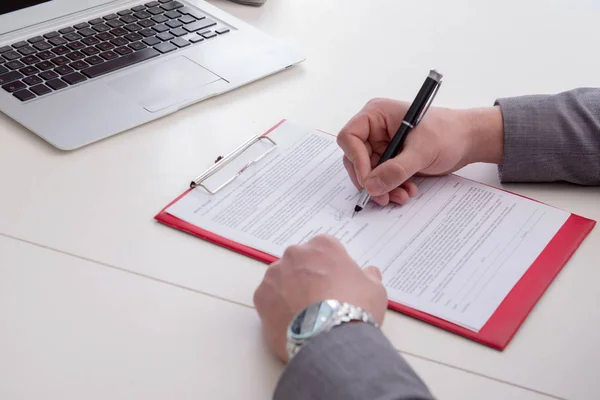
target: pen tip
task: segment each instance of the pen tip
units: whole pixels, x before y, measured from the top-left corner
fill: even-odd
[[[357,213],[358,212],[354,211],[351,218],[355,218],[354,217]]]

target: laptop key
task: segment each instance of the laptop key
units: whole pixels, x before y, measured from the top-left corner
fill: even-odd
[[[119,16],[117,14],[113,13],[114,14],[110,14],[103,17],[104,20],[109,21],[114,20],[119,18]]]
[[[206,39],[209,39],[217,36],[217,34],[209,30],[199,33],[199,34]]]
[[[108,52],[101,53],[100,56],[106,60],[112,60],[119,57],[119,56],[116,52],[112,51],[106,51]]]
[[[132,7],[131,10],[135,12],[139,12],[144,10],[147,8],[143,5],[139,5],[139,6]]]
[[[216,25],[216,22],[210,19],[206,18],[203,19],[190,24],[184,25],[184,29],[185,29],[189,32],[194,32],[208,28],[212,26]]]
[[[171,34],[167,32],[163,32],[165,33],[157,34],[159,35],[155,36],[164,42],[169,41],[173,39],[174,39],[174,35]]]
[[[25,67],[20,69],[19,72],[20,72],[26,76],[33,75],[34,75],[40,72],[36,67],[32,66],[27,66]]]
[[[11,61],[21,58],[21,54],[13,50],[11,50],[11,51],[3,53],[2,55],[6,60]]]
[[[147,47],[144,43],[140,42],[136,42],[131,44],[130,43],[129,47],[136,51],[139,51],[144,49]]]
[[[130,33],[132,34],[125,35],[124,38],[125,38],[131,42],[135,42],[139,41],[143,39],[143,36],[137,33]]]
[[[10,70],[14,70],[19,69],[25,67],[25,64],[18,60],[14,60],[16,61],[12,61],[5,64],[5,67],[9,68]]]
[[[82,60],[78,60],[68,65],[72,68],[76,70],[80,70],[89,67],[89,66],[86,62]]]
[[[157,44],[161,43],[161,40],[160,40],[155,37],[149,37],[143,40],[143,41],[146,45],[151,46],[157,45]]]
[[[141,26],[135,23],[127,25],[124,28],[129,31],[131,32],[135,32],[141,30],[142,28]]]
[[[49,39],[49,43],[50,43],[55,46],[59,46],[68,43],[68,41],[61,37],[54,37],[51,39]]]
[[[48,43],[44,41],[33,44],[33,47],[40,51],[48,50],[52,48],[53,46]]]
[[[91,25],[85,22],[83,22],[75,25],[74,26],[75,28],[79,30],[85,28],[87,28]]]
[[[105,32],[110,30],[111,28],[108,26],[104,24],[96,24],[98,25],[94,25],[93,28],[95,30],[98,32]]]
[[[52,58],[55,57],[55,54],[49,51],[42,51],[36,54],[37,56],[38,57],[43,60],[47,60]]]
[[[37,63],[41,61],[39,58],[34,55],[28,55],[30,56],[23,57],[20,61],[26,64],[29,65]]]
[[[44,38],[41,36],[38,36],[28,39],[28,42],[32,44],[33,44],[44,41]]]
[[[0,85],[2,85],[13,82],[20,79],[24,78],[23,74],[17,71],[12,71],[5,74],[0,75]]]
[[[22,41],[15,43],[11,46],[16,49],[26,46],[28,46],[28,43],[25,41]]]
[[[94,36],[90,36],[92,37],[85,38],[81,41],[84,43],[89,46],[92,46],[100,43],[102,41],[100,40]]]
[[[4,85],[1,87],[7,92],[11,93],[15,92],[19,90],[26,89],[27,85],[22,82],[18,80]]]
[[[154,48],[164,54],[164,53],[168,53],[177,49],[177,47],[171,43],[169,42],[165,42],[158,45],[154,46]]]
[[[1,65],[0,66],[0,75],[4,74],[10,71],[9,70],[9,69]]]
[[[92,25],[96,25],[101,24],[105,21],[101,18],[97,18],[95,19],[94,19],[88,22]]]
[[[147,29],[149,28],[139,31],[138,33],[144,37],[149,37],[154,36],[156,32],[151,29]]]
[[[67,28],[60,29],[58,32],[62,34],[67,34],[75,31],[76,30],[72,27],[65,27]]]
[[[123,16],[130,14],[131,14],[134,12],[128,9],[125,10],[124,10],[117,12],[118,15]]]
[[[188,24],[196,21],[196,18],[190,15],[183,15],[180,19],[179,17],[179,21],[184,24]]]
[[[172,0],[158,0],[160,4],[161,3],[162,4],[170,2]]]
[[[182,48],[190,45],[190,42],[180,37],[177,38],[171,41],[171,43],[177,46],[177,47]]]
[[[9,46],[2,46],[4,47],[0,47],[0,54],[7,52],[12,50],[13,49]]]
[[[120,20],[126,24],[129,24],[134,23],[138,20],[135,16],[131,15],[127,15],[120,18]]]
[[[64,35],[63,36],[64,39],[66,39],[70,42],[81,40],[83,37],[79,34],[75,32],[71,32],[73,33],[68,33]]]
[[[175,36],[178,37],[184,36],[188,34],[188,33],[185,29],[181,28],[178,28],[171,30],[170,33]]]
[[[51,93],[52,91],[49,87],[43,84],[39,84],[30,88],[30,90],[34,93],[39,96],[42,96]]]
[[[157,15],[151,18],[154,22],[161,24],[168,21],[170,19],[162,15]]]
[[[229,30],[231,29],[224,27],[222,28],[220,28],[214,31],[218,34],[224,34],[231,31]]]
[[[114,51],[120,55],[126,55],[134,52],[135,51],[126,46],[123,46],[116,49]]]
[[[115,36],[123,36],[129,33],[129,31],[128,31],[123,28],[116,28],[114,29],[109,32]]]
[[[116,37],[109,32],[104,32],[97,35],[96,38],[102,41],[107,41],[111,40],[115,38]]]
[[[148,28],[153,26],[156,24],[153,20],[149,19],[145,19],[145,20],[138,21],[137,24],[145,28]]]
[[[74,71],[71,67],[63,65],[63,66],[56,67],[54,71],[61,75],[67,75],[73,73]]]
[[[56,66],[55,65],[49,61],[43,61],[37,64],[36,63],[36,67],[42,71],[44,71],[52,69]]]
[[[62,79],[63,80],[68,83],[68,84],[73,85],[80,83],[87,80],[85,76],[78,72],[76,72],[71,74],[63,76]]]
[[[134,14],[137,18],[141,20],[149,18],[152,16],[151,14],[145,11],[139,11]]]
[[[154,26],[151,28],[157,32],[162,33],[170,30],[170,28],[165,25],[161,24]]]
[[[59,79],[51,79],[53,80],[48,80],[46,83],[48,86],[54,90],[59,90],[67,87],[68,86],[66,83]]]
[[[158,15],[163,13],[165,11],[159,7],[153,7],[155,8],[150,8],[146,11],[152,15]]]
[[[111,41],[112,44],[118,47],[124,46],[128,44],[129,42],[129,41],[123,38],[119,37],[112,40]]]
[[[183,7],[183,4],[177,1],[171,1],[171,2],[164,4],[160,7],[167,11],[170,11],[178,8]]]
[[[50,80],[55,79],[59,77],[59,74],[54,71],[45,71],[39,74],[39,76],[45,80]]]
[[[86,45],[79,41],[74,41],[76,42],[72,42],[67,45],[71,50],[80,50],[86,47]]]
[[[97,32],[94,29],[90,28],[84,28],[80,30],[79,29],[79,34],[87,38],[96,35]]]
[[[25,56],[30,55],[37,53],[37,50],[30,46],[26,46],[18,49],[18,52]]]
[[[125,22],[124,22],[119,19],[115,19],[117,20],[112,20],[107,22],[106,24],[111,27],[113,28],[117,28],[125,25]]]
[[[108,42],[103,42],[96,46],[99,49],[103,51],[106,51],[111,50],[115,47],[112,43]]]
[[[183,16],[182,15],[180,12],[179,12],[175,10],[167,12],[164,15],[170,19],[177,19]]]
[[[197,43],[202,41],[205,39],[199,35],[195,35],[188,39],[188,40],[193,43]]]
[[[63,56],[59,56],[51,60],[55,65],[59,66],[59,67],[69,63],[70,61],[69,59]]]
[[[157,1],[154,1],[150,2],[145,4],[145,5],[147,8],[151,8],[159,6],[161,4]]]
[[[105,62],[106,61],[102,58],[98,56],[94,55],[85,59],[86,62],[91,65],[95,65],[100,64]]]
[[[206,17],[205,15],[204,15],[199,11],[195,9],[185,6],[182,8],[180,8],[176,10],[182,14],[190,15],[196,18],[197,19],[202,19]]]
[[[93,78],[118,70],[153,58],[160,55],[160,53],[152,48],[147,48],[137,52],[100,64],[81,71],[85,75],[89,78]]]
[[[95,47],[88,47],[82,50],[82,52],[88,56],[90,56],[95,55],[100,53],[100,50]]]
[[[71,50],[65,46],[58,46],[53,49],[52,48],[52,52],[58,55],[63,55],[69,53]]]
[[[24,102],[35,98],[36,96],[35,94],[30,91],[26,89],[22,90],[21,90],[14,93],[13,94],[15,97]]]
[[[43,35],[44,38],[49,39],[56,37],[60,35],[58,32],[54,31],[52,32],[50,32]]]
[[[25,83],[30,86],[33,86],[38,84],[43,83],[43,79],[35,75],[33,75],[21,80]]]
[[[182,26],[184,24],[178,20],[173,20],[169,21],[165,24],[171,28],[177,28]]]
[[[75,52],[68,53],[66,57],[73,61],[79,60],[85,58],[85,56],[82,52],[78,51],[73,51]]]

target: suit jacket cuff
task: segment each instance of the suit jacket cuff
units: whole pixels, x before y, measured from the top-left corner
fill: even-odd
[[[433,398],[425,385],[379,330],[367,324],[359,323],[346,323],[314,338],[303,347],[292,360],[282,375],[275,391],[274,399],[290,400],[301,399],[344,399],[348,400],[359,399],[407,399],[416,400]]]

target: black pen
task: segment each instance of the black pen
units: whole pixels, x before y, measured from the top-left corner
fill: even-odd
[[[440,87],[443,75],[432,69],[429,74],[403,119],[401,124],[382,156],[377,165],[379,165],[396,156],[402,148],[407,135],[412,129],[418,125],[429,108]],[[353,217],[365,208],[371,197],[365,189],[363,189],[354,210]]]

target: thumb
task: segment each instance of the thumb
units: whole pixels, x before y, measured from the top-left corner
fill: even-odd
[[[371,266],[364,268],[363,271],[368,278],[376,282],[377,283],[381,283],[382,281],[382,274],[380,270],[376,267],[374,266]]]
[[[414,149],[407,148],[394,158],[386,161],[374,169],[368,177],[365,183],[365,187],[371,196],[378,196],[386,194],[390,192],[398,187],[426,166],[422,155]]]

